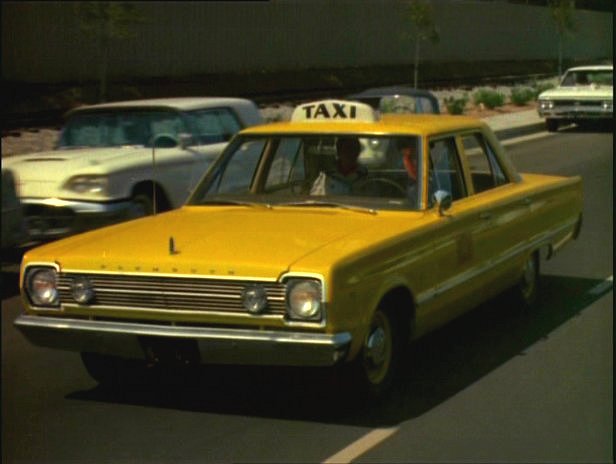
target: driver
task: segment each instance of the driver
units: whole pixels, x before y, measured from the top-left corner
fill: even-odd
[[[419,204],[419,185],[417,177],[418,173],[417,165],[418,161],[418,153],[416,139],[407,137],[398,139],[397,146],[402,156],[402,161],[407,174],[407,197],[412,206],[415,207]]]
[[[359,164],[358,159],[361,148],[359,140],[355,137],[339,137],[336,143],[337,156],[336,161],[336,170],[329,172],[321,171],[312,186],[310,192],[311,195],[347,195],[351,193],[353,185],[356,181],[365,177],[366,171],[364,167]]]

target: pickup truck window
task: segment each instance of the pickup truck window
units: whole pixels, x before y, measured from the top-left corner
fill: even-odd
[[[467,159],[475,193],[477,193],[494,188],[507,182],[506,176],[493,151],[481,133],[475,133],[461,137]]]
[[[428,188],[431,194],[439,190],[444,190],[450,193],[453,201],[463,198],[467,196],[466,189],[463,179],[462,171],[454,137],[448,137],[430,142]],[[432,195],[430,195],[430,201],[432,201]]]

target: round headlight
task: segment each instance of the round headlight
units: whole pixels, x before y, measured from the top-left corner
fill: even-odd
[[[89,194],[104,195],[107,193],[109,180],[107,176],[101,175],[78,175],[69,179],[63,187],[67,189],[82,194]]]
[[[50,268],[46,268],[42,269],[36,269],[29,273],[26,284],[26,289],[29,297],[34,305],[43,306],[57,306],[59,303],[57,287],[57,274],[55,270]]]
[[[287,300],[289,314],[292,319],[296,319],[311,320],[320,319],[321,315],[321,285],[317,281],[307,280],[293,281],[289,283]]]
[[[95,293],[92,284],[88,278],[82,277],[78,277],[73,280],[72,286],[72,293],[73,297],[78,303],[82,304],[86,304],[91,302],[94,298]]]
[[[258,314],[264,311],[267,305],[267,295],[265,290],[262,286],[254,285],[245,288],[242,293],[242,303],[244,307],[249,313],[254,314]]]

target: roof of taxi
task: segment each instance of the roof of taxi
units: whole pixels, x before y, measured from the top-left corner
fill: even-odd
[[[76,111],[84,111],[104,109],[135,108],[162,107],[166,107],[178,110],[192,110],[207,107],[213,107],[249,101],[241,98],[223,97],[172,97],[170,98],[162,98],[134,100],[111,102],[82,106],[69,111],[69,114]]]
[[[479,119],[466,116],[427,114],[382,114],[377,121],[371,122],[323,121],[300,121],[280,122],[256,126],[245,129],[240,133],[259,135],[278,133],[292,134],[290,133],[315,134],[322,133],[331,134],[348,133],[359,134],[363,133],[370,134],[407,134],[426,135],[438,133],[445,133],[459,130],[483,127],[485,123]]]

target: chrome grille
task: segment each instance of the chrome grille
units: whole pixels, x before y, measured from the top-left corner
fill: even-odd
[[[268,301],[266,314],[285,314],[285,285],[277,282],[265,282],[241,280],[207,279],[195,278],[120,275],[61,273],[58,279],[58,287],[61,304],[75,304],[72,294],[72,281],[78,277],[85,277],[92,283],[95,293],[95,300],[88,306],[139,308],[168,310],[245,312],[241,299],[242,290],[247,286],[257,284],[262,285],[266,290]]]
[[[555,106],[577,106],[575,105],[586,107],[602,107],[602,101],[593,101],[571,100],[555,100],[554,102]]]

